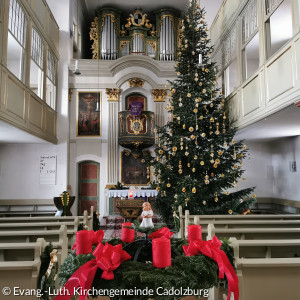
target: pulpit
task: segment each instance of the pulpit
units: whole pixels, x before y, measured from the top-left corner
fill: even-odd
[[[136,219],[141,215],[143,202],[148,201],[152,204],[151,202],[154,200],[158,193],[156,190],[133,190],[133,198],[129,200],[128,196],[129,190],[110,190],[106,193],[108,197],[114,201],[109,203],[111,204],[110,213],[116,213],[116,214],[120,213],[121,216],[126,219]]]

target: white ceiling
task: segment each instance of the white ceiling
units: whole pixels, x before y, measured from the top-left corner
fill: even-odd
[[[86,4],[89,13],[92,18],[95,14],[95,10],[100,7],[113,7],[122,11],[129,13],[133,12],[137,8],[139,8],[146,13],[150,13],[155,10],[163,8],[173,8],[184,12],[189,2],[188,0],[163,0],[165,1],[157,0],[126,0],[128,1],[120,0],[83,0]],[[223,1],[224,0],[201,0],[200,5],[206,9],[206,20],[209,27],[217,13],[219,8]]]
[[[30,134],[15,127],[7,123],[0,120],[0,144],[3,143],[48,143],[48,142],[35,136]]]
[[[262,120],[255,123],[245,128],[240,130],[237,134],[236,139],[238,140],[242,139],[251,140],[258,140],[268,141],[290,136],[300,135],[300,107],[296,107],[295,105],[291,105],[284,109],[267,117]]]

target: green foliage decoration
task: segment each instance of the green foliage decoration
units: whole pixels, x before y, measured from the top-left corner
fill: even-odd
[[[218,284],[218,267],[216,262],[203,255],[199,255],[190,257],[186,257],[183,252],[182,246],[189,243],[183,239],[171,239],[172,265],[164,269],[155,268],[152,264],[152,248],[151,244],[142,249],[138,262],[128,261],[121,264],[114,272],[115,280],[107,280],[101,279],[102,270],[98,269],[93,282],[92,287],[98,290],[103,289],[143,289],[147,287],[155,291],[159,287],[166,289],[173,289],[188,288],[197,290],[202,289],[208,289]],[[62,284],[65,284],[75,271],[84,264],[94,258],[92,254],[76,256],[75,251],[72,251],[67,258],[61,267],[59,278]],[[134,243],[124,248],[133,258],[138,246],[138,243]],[[226,240],[221,247],[228,256],[233,258],[233,251]],[[158,299],[169,300],[180,299],[180,297],[168,296],[163,296],[155,294],[152,299]],[[117,296],[110,299],[126,300],[134,299],[132,296]],[[123,242],[118,239],[114,239],[107,242],[113,245]],[[138,296],[138,300],[146,300],[150,296]],[[127,245],[123,243],[123,247]]]
[[[42,254],[41,255],[41,265],[38,278],[38,289],[40,289],[42,294],[41,299],[44,300],[50,300],[49,296],[48,291],[53,291],[55,287],[55,272],[56,272],[55,268],[52,268],[50,275],[47,279],[45,275],[51,260],[50,253],[52,252],[53,248],[52,242],[48,244],[45,248]]]

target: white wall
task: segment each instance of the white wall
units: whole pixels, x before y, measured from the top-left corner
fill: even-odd
[[[271,143],[271,152],[272,158],[274,179],[273,186],[273,198],[279,198],[300,201],[300,174],[299,170],[300,166],[300,136],[293,137],[288,137],[283,139],[277,140]],[[297,164],[297,172],[290,172],[290,162],[295,160]]]
[[[66,167],[65,158],[66,150],[64,144],[58,145],[53,145],[49,143],[44,144],[0,144],[0,199],[21,199],[25,198],[32,199],[49,199],[60,195],[66,188]],[[56,185],[39,185],[39,169],[40,157],[45,155],[57,155],[57,172]]]
[[[245,141],[245,144],[249,150],[249,156],[243,162],[243,168],[245,172],[242,177],[246,177],[246,181],[241,181],[237,184],[239,189],[251,187],[256,187],[254,191],[257,197],[272,197],[273,191],[272,161],[271,151],[269,143],[263,142]]]

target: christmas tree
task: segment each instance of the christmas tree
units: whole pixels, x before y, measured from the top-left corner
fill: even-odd
[[[240,214],[255,202],[255,194],[248,200],[242,200],[251,194],[254,188],[238,190],[238,181],[243,174],[242,161],[246,156],[247,150],[242,141],[234,141],[235,130],[226,114],[225,103],[221,90],[217,88],[216,65],[209,60],[213,50],[208,37],[204,9],[200,8],[197,0],[191,0],[185,17],[182,21],[181,43],[178,49],[175,71],[178,76],[176,80],[171,83],[168,110],[171,115],[171,120],[164,126],[156,129],[156,137],[155,158],[149,157],[150,163],[153,167],[158,180],[157,189],[159,193],[156,206],[166,221],[171,215],[175,216],[179,205],[188,210],[193,214]]]

